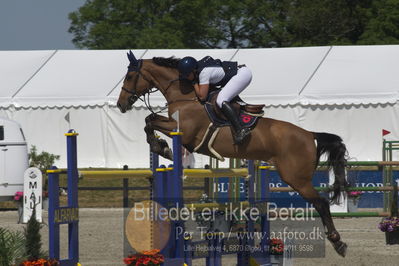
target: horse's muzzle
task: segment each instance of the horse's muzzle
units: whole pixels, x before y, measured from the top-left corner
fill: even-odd
[[[139,98],[135,95],[131,95],[128,99],[128,103],[131,107],[138,99]]]
[[[123,104],[119,101],[117,102],[117,106],[122,113],[124,113],[129,110],[131,110],[133,105],[138,99],[139,98],[135,95],[133,95],[128,98],[127,104]]]
[[[119,101],[118,100],[117,106],[119,109],[121,113],[125,113],[126,111],[126,107],[125,109]]]

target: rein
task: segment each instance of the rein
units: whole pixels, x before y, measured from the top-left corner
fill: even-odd
[[[131,94],[131,95],[128,99],[129,104],[134,104],[138,99],[142,101],[150,111],[150,112],[154,114],[157,112],[154,112],[151,105],[150,104],[150,100],[149,95],[159,90],[158,88],[154,89],[152,88],[147,92],[142,95],[144,99],[141,99],[141,96],[137,96],[137,89],[136,91],[138,81],[140,77],[140,76],[151,85],[155,85],[152,81],[145,77],[145,76],[141,71],[142,64],[143,60],[138,60],[138,62],[137,66],[130,67],[129,65],[128,72],[129,72],[133,71],[138,73],[135,77],[134,86],[132,90],[130,90],[122,86],[122,90],[126,92]],[[159,111],[160,112],[164,110]],[[147,95],[147,100],[146,98]]]
[[[138,65],[133,67],[129,67],[129,72],[133,71],[138,73],[135,77],[134,84],[132,91],[122,86],[122,90],[132,95],[128,98],[128,100],[130,104],[134,104],[137,100],[141,100],[146,106],[150,111],[150,112],[154,114],[159,113],[164,111],[167,107],[163,108],[159,111],[157,112],[153,111],[153,109],[150,103],[150,94],[154,93],[160,90],[160,89],[154,86],[147,92],[140,96],[137,95],[137,89],[136,91],[138,81],[139,81],[140,76],[151,85],[154,85],[153,81],[145,77],[141,70],[142,64],[142,60],[138,60]],[[189,101],[198,101],[198,99],[196,98],[192,98],[190,99],[184,99],[172,100],[171,102],[167,102],[167,106],[178,102]],[[181,80],[178,77],[177,79],[171,80],[166,88],[165,87],[164,93],[166,94],[168,90],[174,82]]]
[[[143,64],[143,60],[138,60],[138,65],[133,67],[129,66],[129,72],[133,71],[138,73],[135,77],[134,84],[132,91],[122,86],[122,90],[126,92],[131,94],[132,95],[128,98],[129,104],[133,104],[138,100],[142,101],[151,113],[155,114],[158,113],[163,112],[167,107],[163,108],[160,111],[156,112],[152,109],[152,107],[150,103],[150,94],[158,91],[161,90],[155,87],[155,89],[152,88],[147,92],[140,96],[137,96],[137,89],[136,91],[138,81],[139,81],[140,76],[151,85],[151,84],[154,85],[153,81],[145,77],[141,70],[142,64]],[[198,101],[198,99],[196,98],[193,98],[189,99],[184,99],[174,100],[170,102],[166,104],[169,105],[179,102],[190,101]],[[164,93],[166,94],[168,90],[172,85],[175,82],[180,80],[180,78],[170,80],[168,86],[165,88]]]
[[[198,101],[198,99],[196,98],[193,98],[189,99],[181,99],[173,100],[169,102],[167,102],[167,104],[168,106],[177,102],[192,101]],[[179,78],[169,81],[169,84],[165,90],[165,94],[172,84],[173,83],[176,81],[178,81],[182,79]]]

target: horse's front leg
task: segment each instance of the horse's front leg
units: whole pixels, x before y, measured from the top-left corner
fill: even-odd
[[[147,137],[147,141],[150,146],[150,151],[158,154],[167,159],[173,160],[173,156],[172,151],[169,146],[167,142],[163,139],[157,137],[154,132],[156,130],[161,132],[168,136],[171,131],[177,127],[177,123],[173,120],[163,116],[155,114],[148,115],[145,120],[146,124],[144,129],[146,133]]]

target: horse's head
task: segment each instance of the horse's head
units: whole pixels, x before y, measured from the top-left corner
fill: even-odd
[[[141,96],[147,93],[152,87],[152,82],[147,79],[143,74],[141,69],[143,64],[143,60],[137,60],[131,51],[127,55],[130,62],[128,67],[128,71],[124,79],[122,88],[118,100],[117,105],[121,112],[124,113],[128,110],[131,110],[133,105],[139,98]]]

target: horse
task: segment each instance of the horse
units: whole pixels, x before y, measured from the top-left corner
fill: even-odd
[[[261,116],[249,136],[239,145],[233,144],[233,136],[229,127],[222,127],[215,139],[213,147],[223,157],[268,161],[272,161],[276,168],[282,180],[294,189],[306,200],[313,205],[321,217],[327,238],[332,244],[337,253],[342,256],[346,255],[347,245],[342,240],[334,225],[330,211],[329,200],[321,196],[312,185],[312,178],[321,157],[324,153],[327,158],[328,167],[333,170],[335,177],[334,183],[331,187],[332,197],[330,201],[336,203],[347,185],[345,169],[347,165],[347,149],[341,138],[335,134],[311,132],[290,123]],[[155,90],[159,90],[166,100],[168,109],[168,117],[153,112],[145,118],[146,125],[144,129],[151,151],[157,153],[166,158],[171,158],[171,151],[164,139],[157,138],[154,131],[158,131],[170,137],[170,133],[177,128],[177,123],[171,116],[179,110],[179,125],[182,132],[182,145],[191,152],[201,144],[207,132],[210,121],[202,102],[198,100],[192,84],[184,80],[179,79],[179,73],[177,69],[179,59],[172,57],[168,58],[158,57],[137,60],[130,50],[128,57],[130,62],[117,103],[118,107],[122,113],[128,112],[139,98],[147,96]],[[213,157],[212,152],[208,149],[201,149],[197,152]]]

